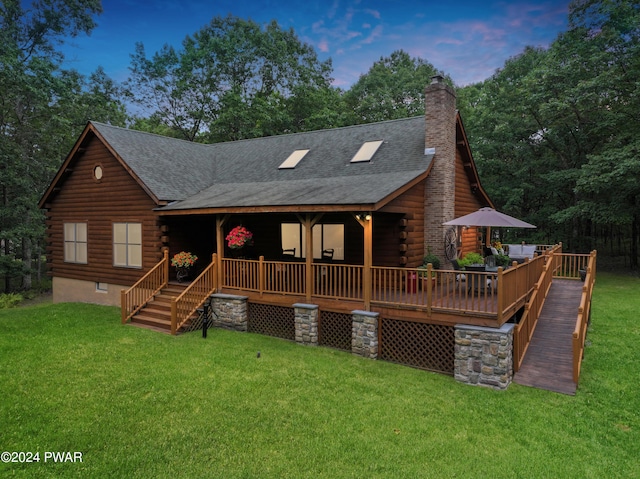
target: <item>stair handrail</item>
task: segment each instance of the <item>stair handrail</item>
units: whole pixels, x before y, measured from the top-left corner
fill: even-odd
[[[159,262],[132,286],[126,290],[121,290],[121,314],[122,324],[124,324],[139,311],[164,287],[168,284],[168,275],[169,255],[168,250],[165,250],[161,261]]]
[[[217,288],[217,254],[213,253],[211,262],[193,282],[178,296],[171,299],[171,334],[174,335],[184,324],[205,302],[208,298]]]

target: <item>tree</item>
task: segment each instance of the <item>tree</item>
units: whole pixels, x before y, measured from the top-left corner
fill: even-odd
[[[58,167],[60,159],[67,153],[89,115],[106,116],[120,122],[124,110],[114,97],[116,88],[100,70],[89,81],[75,72],[62,71],[60,67],[63,57],[55,48],[64,38],[90,32],[95,25],[93,15],[101,12],[100,2],[96,0],[53,0],[29,3],[9,0],[0,4],[0,224],[4,257],[0,264],[0,274],[5,276],[5,292],[10,288],[10,276],[17,271],[24,271],[22,287],[29,288],[31,280],[30,271],[32,250],[41,240],[44,230],[43,214],[37,207],[38,200]]]
[[[638,109],[637,79],[640,74],[640,52],[638,48],[640,16],[638,2],[619,0],[606,1],[579,0],[570,5],[569,28],[546,50],[527,48],[523,54],[506,62],[505,66],[483,84],[463,89],[461,109],[472,112],[466,124],[482,177],[488,180],[485,185],[498,204],[512,214],[521,213],[526,220],[539,226],[551,240],[563,240],[572,250],[592,249],[595,226],[623,225],[630,228],[632,265],[637,265],[637,238],[639,226],[638,191],[635,180],[638,170]]]
[[[428,62],[419,58],[411,58],[405,51],[399,50],[394,52],[388,57],[383,57],[372,66],[367,73],[361,76],[345,95],[345,100],[352,116],[352,124],[367,123],[409,117],[424,114],[424,91],[434,75],[438,74],[445,75]]]
[[[229,16],[225,18],[217,17],[196,33],[185,38],[179,51],[167,44],[149,60],[141,43],[132,57],[131,75],[127,83],[134,101],[149,111],[151,115],[190,141],[223,141],[269,135],[306,127],[305,122],[295,121],[295,106],[300,105],[299,96],[324,98],[320,93],[330,87],[331,62],[319,62],[313,49],[308,45],[300,42],[292,30],[282,30],[274,20],[263,27],[252,21]]]
[[[544,90],[533,80],[533,76],[541,67],[548,53],[542,49],[529,47],[521,54],[508,60],[504,67],[483,83],[458,90],[458,106],[463,117],[483,185],[487,190],[499,209],[544,228],[549,214],[555,211],[555,205],[540,173],[549,169],[548,152],[543,144],[545,128],[538,117],[539,99]]]
[[[603,225],[624,225],[630,227],[630,263],[633,268],[638,268],[638,237],[640,233],[640,187],[637,180],[640,176],[640,133],[637,127],[640,121],[640,97],[638,93],[637,80],[640,76],[640,6],[637,2],[626,0],[601,1],[581,0],[572,2],[569,20],[570,30],[562,41],[571,42],[584,58],[583,62],[588,73],[581,84],[583,95],[590,98],[599,120],[595,133],[597,146],[587,153],[587,162],[582,166],[575,190],[580,197],[578,204],[566,213]]]

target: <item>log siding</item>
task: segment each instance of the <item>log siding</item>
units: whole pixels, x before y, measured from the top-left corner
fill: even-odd
[[[157,206],[106,147],[95,136],[89,135],[83,150],[76,153],[76,157],[70,162],[57,192],[47,206],[47,253],[50,275],[62,278],[68,278],[101,283],[132,284],[139,279],[140,275],[158,262],[161,257],[161,235],[157,217],[153,210]],[[113,266],[113,224],[117,222],[141,224],[143,237],[142,256],[142,268],[117,267]],[[87,223],[87,264],[64,262],[64,223]],[[93,176],[96,165],[102,169],[102,177],[99,181]]]

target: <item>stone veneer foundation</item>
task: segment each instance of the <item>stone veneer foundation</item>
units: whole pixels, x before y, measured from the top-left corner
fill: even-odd
[[[352,354],[371,359],[377,359],[378,355],[378,319],[379,313],[357,310],[352,312]]]
[[[293,305],[295,313],[295,341],[300,344],[316,346],[318,345],[318,323],[319,307],[316,305],[298,303]]]
[[[513,332],[514,324],[508,323],[499,328],[480,327],[461,324],[456,325],[455,334],[455,348],[454,375],[456,380],[468,384],[489,387],[496,389],[506,389],[512,381],[513,375]]]
[[[248,317],[247,296],[242,296],[226,294],[211,294],[211,305],[213,316],[213,326],[218,327],[245,332],[247,331]]]

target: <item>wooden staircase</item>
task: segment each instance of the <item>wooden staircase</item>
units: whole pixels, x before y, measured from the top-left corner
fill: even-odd
[[[131,318],[130,323],[133,325],[171,334],[171,303],[172,299],[178,297],[186,288],[189,284],[170,283],[157,294],[137,313]],[[188,322],[182,327],[188,326]]]

